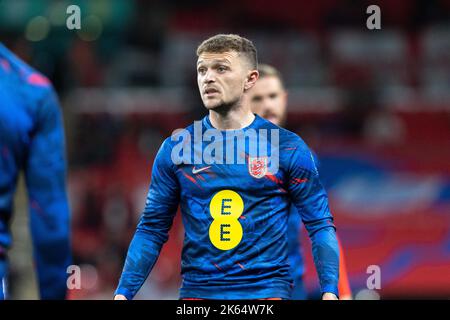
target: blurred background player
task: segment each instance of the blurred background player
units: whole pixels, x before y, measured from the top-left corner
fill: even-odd
[[[56,95],[48,79],[38,73],[8,50],[4,45],[0,43],[0,210],[0,299],[8,298],[7,288],[8,268],[7,251],[13,241],[10,231],[10,224],[13,208],[13,200],[20,171],[23,170],[29,199],[30,225],[33,245],[34,259],[41,299],[64,299],[66,295],[66,271],[71,261],[70,246],[70,220],[66,189],[66,164],[64,135],[61,112]]]
[[[209,113],[202,121],[183,130],[189,140],[187,147],[194,151],[197,143],[188,138],[207,131],[220,137],[218,141],[225,143],[224,150],[231,146],[239,157],[234,138],[229,132],[241,132],[244,138],[249,131],[259,134],[259,130],[276,131],[279,141],[271,140],[281,152],[268,156],[280,158],[269,160],[263,165],[260,154],[254,154],[246,143],[245,158],[248,164],[228,163],[228,155],[215,154],[213,162],[209,166],[202,155],[201,164],[194,162],[189,155],[190,162],[175,163],[174,156],[179,156],[175,149],[183,140],[167,138],[162,145],[154,163],[150,188],[144,210],[129,249],[115,299],[132,299],[140,288],[151,271],[166,240],[179,203],[181,208],[185,230],[182,263],[183,282],[180,291],[181,299],[289,299],[291,294],[291,285],[287,252],[286,232],[290,201],[298,207],[312,242],[312,250],[321,286],[322,300],[336,300],[338,295],[339,253],[332,216],[328,207],[327,196],[319,180],[319,176],[308,147],[297,135],[276,126],[270,122],[252,113],[250,106],[242,103],[244,93],[252,87],[258,78],[256,49],[251,41],[236,35],[219,34],[206,40],[197,48],[197,82],[202,100]],[[268,161],[279,162],[279,171],[269,171]],[[252,170],[251,158],[259,161]],[[201,142],[203,156],[207,146]]]
[[[279,126],[285,126],[287,113],[287,92],[284,86],[281,74],[277,69],[272,66],[265,64],[259,64],[258,68],[259,74],[259,78],[251,90],[246,93],[245,100],[251,107],[252,111],[264,118]],[[301,218],[297,211],[296,207],[291,205],[288,224],[288,251],[291,269],[291,273],[294,279],[294,286],[292,298],[296,300],[302,300],[308,297],[303,279],[305,270],[300,240],[301,226]],[[351,299],[352,295],[347,273],[342,247],[340,244],[340,262],[339,289],[340,299]]]

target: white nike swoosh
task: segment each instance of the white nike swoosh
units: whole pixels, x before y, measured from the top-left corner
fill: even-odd
[[[211,166],[204,167],[199,169],[197,169],[196,170],[195,165],[192,170],[192,171],[193,174],[197,174],[198,173],[206,170],[210,168]]]

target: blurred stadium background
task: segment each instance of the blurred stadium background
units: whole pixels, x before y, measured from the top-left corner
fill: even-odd
[[[0,3],[0,40],[21,57],[50,78],[59,94],[65,118],[69,165],[68,179],[72,214],[74,262],[82,267],[82,290],[71,291],[71,299],[110,299],[117,283],[128,245],[144,203],[149,182],[153,157],[164,137],[205,114],[196,86],[195,49],[201,40],[216,33],[237,33],[253,40],[258,49],[260,61],[272,64],[282,71],[289,93],[288,128],[300,134],[319,156],[322,179],[329,193],[331,206],[345,252],[353,295],[364,294],[370,264],[381,268],[381,288],[375,292],[382,298],[450,298],[450,0],[319,1],[293,0],[264,1],[144,0],[76,1],[4,0]],[[15,244],[12,250],[12,299],[37,299],[27,227],[27,206],[23,185],[16,199],[16,212],[13,224]],[[183,230],[178,216],[156,266],[137,299],[176,299],[180,278],[180,252]],[[380,5],[382,29],[371,31],[366,28],[366,7],[372,4]],[[81,7],[81,30],[68,30],[66,9],[72,3]],[[307,286],[311,293],[317,292],[317,280],[307,245]]]

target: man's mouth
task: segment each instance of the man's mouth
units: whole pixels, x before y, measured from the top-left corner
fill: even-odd
[[[207,96],[211,96],[219,93],[219,91],[217,89],[213,88],[208,88],[204,90],[204,94]]]
[[[271,122],[276,123],[274,124],[278,124],[279,117],[277,115],[271,114],[267,114],[263,117],[266,119]]]

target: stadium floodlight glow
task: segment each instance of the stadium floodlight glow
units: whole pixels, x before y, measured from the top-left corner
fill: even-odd
[[[83,19],[83,22],[81,28],[77,33],[80,38],[85,41],[94,41],[98,39],[101,35],[103,31],[103,26],[102,22],[97,16],[91,15]]]
[[[28,22],[28,23],[25,30],[25,38],[30,41],[37,42],[42,40],[46,38],[47,37],[50,30],[50,24],[47,18],[43,16],[36,16]]]

